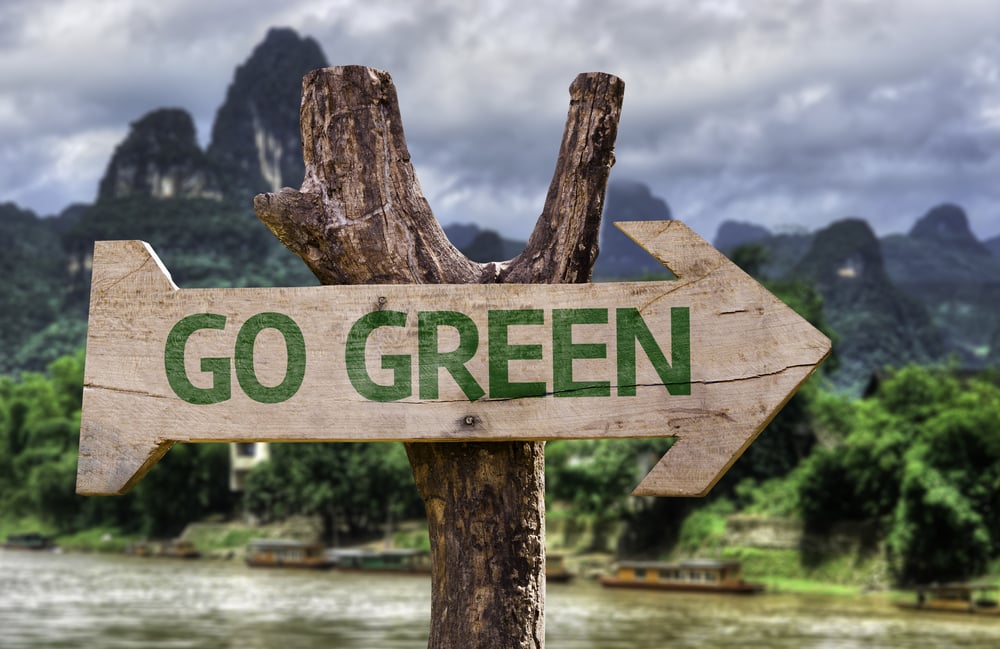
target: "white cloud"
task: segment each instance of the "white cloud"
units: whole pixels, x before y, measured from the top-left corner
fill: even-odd
[[[98,183],[115,146],[124,138],[127,129],[123,128],[104,128],[79,132],[66,136],[50,136],[34,141],[31,146],[13,150],[5,147],[1,159],[4,167],[9,170],[15,181],[16,190],[4,200],[11,200],[33,209],[41,215],[50,215],[58,212],[72,202],[90,202],[96,196]]]
[[[684,218],[709,237],[722,219],[756,220],[770,225],[797,221],[815,227],[850,214],[871,218],[879,232],[904,229],[931,206],[947,200],[964,204],[979,235],[1000,235],[997,178],[1000,137],[1000,5],[992,0],[814,2],[810,0],[775,0],[768,2],[660,0],[493,1],[489,2],[372,0],[258,2],[179,0],[150,3],[133,0],[5,0],[0,13],[0,200],[13,199],[46,213],[61,208],[57,201],[90,200],[111,150],[131,121],[160,106],[181,106],[193,113],[203,142],[234,71],[271,26],[290,26],[318,41],[332,64],[364,64],[389,70],[397,85],[408,140],[428,198],[440,218],[487,223],[511,236],[525,236],[533,224],[552,173],[568,102],[567,87],[578,72],[603,69],[626,79],[626,93],[613,176],[645,181]]]

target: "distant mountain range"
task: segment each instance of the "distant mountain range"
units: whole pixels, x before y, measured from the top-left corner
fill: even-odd
[[[728,254],[741,245],[756,245],[767,251],[767,261],[760,270],[763,277],[773,279],[802,278],[813,282],[824,298],[824,316],[840,338],[837,348],[845,364],[838,373],[841,384],[858,386],[876,368],[907,363],[951,363],[959,367],[977,369],[1000,364],[1000,236],[981,243],[971,231],[963,208],[945,203],[930,210],[916,221],[908,233],[877,238],[866,221],[854,218],[841,220],[810,234],[773,234],[763,227],[745,223],[723,223],[713,244]]]
[[[312,274],[257,221],[250,206],[254,194],[299,185],[304,174],[298,120],[301,77],[311,69],[328,65],[319,44],[288,29],[272,29],[237,70],[213,125],[210,143],[204,151],[198,146],[192,116],[181,108],[159,108],[137,119],[109,161],[93,204],[70,206],[58,216],[42,218],[11,203],[0,204],[0,235],[7,244],[0,266],[8,283],[0,294],[0,373],[43,369],[49,361],[84,345],[92,242],[102,239],[144,239],[152,244],[180,286],[247,286],[315,284]],[[941,205],[917,220],[909,234],[877,238],[864,220],[849,218],[812,233],[773,233],[758,224],[726,222],[719,228],[714,245],[729,254],[742,245],[758,245],[768,256],[759,273],[766,279],[802,278],[815,284],[825,300],[825,317],[839,336],[837,347],[842,362],[836,381],[843,386],[858,386],[874,368],[911,362],[942,362],[950,358],[965,368],[1000,364],[1000,237],[980,242],[970,233],[965,213],[956,205]],[[608,187],[595,280],[632,279],[667,275],[662,266],[612,226],[615,220],[657,220],[673,218],[668,204],[640,183],[618,180]],[[510,259],[523,249],[524,243],[472,224],[445,225],[450,240],[473,260],[482,261]]]
[[[1000,258],[1000,235],[996,236],[983,242],[983,245],[996,257]]]
[[[664,200],[653,195],[649,187],[637,182],[616,180],[608,185],[599,243],[600,250],[594,269],[594,280],[622,278],[640,278],[646,276],[663,276],[666,272],[662,264],[639,247],[614,225],[614,221],[672,220],[672,211]]]
[[[93,204],[71,206],[57,216],[43,219],[11,203],[0,204],[0,236],[9,244],[0,264],[10,283],[0,295],[0,373],[43,369],[49,361],[84,345],[92,244],[99,239],[144,239],[152,244],[181,287],[315,284],[312,274],[258,222],[251,208],[254,194],[300,184],[304,174],[298,114],[303,74],[328,64],[317,42],[287,29],[272,29],[235,73],[222,105],[217,111],[208,149],[198,147],[192,116],[182,108],[159,108],[137,119],[108,162]]]

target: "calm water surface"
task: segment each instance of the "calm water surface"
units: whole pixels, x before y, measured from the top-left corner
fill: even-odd
[[[385,649],[426,647],[430,603],[428,578],[248,569],[238,562],[161,560],[123,557],[0,551],[0,649],[121,648],[174,649]],[[724,648],[783,649],[884,648],[889,649],[1000,648],[1000,620],[950,614],[920,614],[892,609],[883,597],[711,596],[603,589],[590,581],[549,586],[546,610],[547,649],[701,649]]]

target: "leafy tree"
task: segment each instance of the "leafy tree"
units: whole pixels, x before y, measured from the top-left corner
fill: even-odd
[[[34,514],[58,527],[69,525],[75,518],[72,511],[78,502],[75,492],[76,462],[83,360],[82,353],[51,363],[49,376],[36,373],[24,373],[18,382],[8,379],[0,380],[0,510],[16,515]]]
[[[27,483],[30,500],[34,510],[39,513],[39,517],[52,523],[56,529],[70,531],[80,522],[78,516],[82,498],[75,493],[76,470],[77,457],[74,450],[55,454],[38,463],[31,469]]]
[[[248,478],[244,504],[250,512],[266,520],[297,514],[318,515],[323,523],[324,535],[328,541],[335,541],[341,529],[354,536],[375,531],[385,522],[420,513],[422,504],[416,491],[404,449],[400,444],[378,443],[298,443],[294,444],[277,444],[272,447],[271,459],[255,468]]]
[[[621,515],[623,511],[622,495],[627,495],[636,482],[639,471],[639,460],[633,440],[597,439],[599,440],[557,441],[550,442],[546,448],[547,469],[546,474],[547,498],[568,503],[577,514],[594,515],[610,519]]]
[[[900,582],[934,581],[964,578],[980,573],[1000,552],[1000,386],[982,379],[962,381],[949,372],[910,366],[896,372],[882,384],[875,396],[857,404],[852,417],[838,417],[839,424],[851,428],[840,445],[815,452],[804,465],[800,483],[800,503],[807,526],[820,532],[839,520],[879,520],[887,534],[887,553]]]
[[[710,503],[691,512],[684,520],[679,532],[678,545],[680,551],[688,555],[694,555],[707,548],[720,548],[726,531],[726,515],[733,513],[733,505],[726,499],[715,499]]]
[[[599,550],[607,545],[607,536],[613,523],[623,520],[631,524],[644,525],[644,503],[631,498],[630,492],[672,443],[670,439],[600,439],[594,440],[553,441],[546,444],[546,499],[551,504],[558,502],[567,505],[571,516],[592,522],[593,528],[592,544]]]
[[[229,469],[229,453],[227,444],[175,444],[134,489],[135,505],[143,533],[156,537],[168,537],[178,535],[188,523],[202,518],[210,513],[231,511],[231,496],[228,483]]]
[[[949,480],[926,456],[926,447],[918,444],[908,453],[899,502],[896,509],[888,542],[890,558],[894,560],[894,568],[904,581],[921,583],[962,579],[982,573],[991,557],[992,540],[983,513],[977,510],[975,502],[953,480]]]
[[[84,498],[76,495],[75,488],[83,378],[84,356],[82,352],[57,359],[49,365],[47,374],[23,373],[18,381],[4,377],[0,378],[0,513],[11,516],[34,516],[61,531],[72,531],[89,526],[104,525],[156,535],[175,535],[185,524],[210,512],[228,512],[230,507],[228,485],[228,453],[225,445],[177,445],[132,493],[120,498]]]
[[[808,528],[818,531],[826,531],[837,520],[858,520],[884,517],[892,512],[898,500],[904,462],[904,455],[913,438],[913,428],[885,411],[876,401],[857,405],[852,431],[843,444],[836,447],[819,449],[805,462],[805,474],[801,483],[801,500],[803,516]]]

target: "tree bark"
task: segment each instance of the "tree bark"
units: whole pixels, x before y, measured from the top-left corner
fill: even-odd
[[[589,281],[596,256],[605,189],[611,166],[624,87],[622,80],[603,73],[580,74],[570,87],[571,101],[559,157],[543,210],[523,253],[509,262],[476,263],[466,258],[447,239],[421,191],[407,150],[394,86],[387,72],[353,66],[315,70],[304,77],[301,122],[306,177],[300,189],[256,196],[253,205],[260,220],[326,284],[433,283],[565,283]],[[433,561],[430,648],[544,648],[545,559],[544,442],[408,443],[405,448],[427,511]]]

